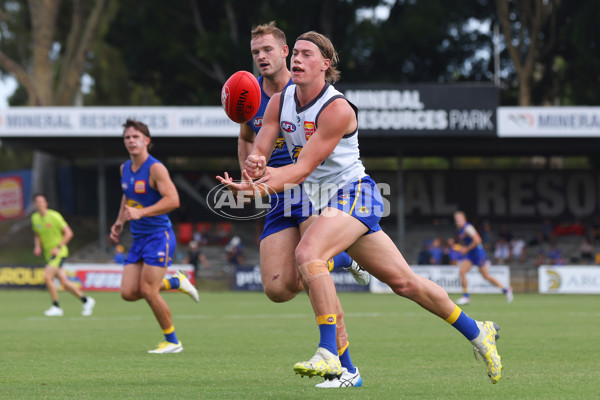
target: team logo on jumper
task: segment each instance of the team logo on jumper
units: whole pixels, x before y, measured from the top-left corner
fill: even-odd
[[[122,182],[121,186],[122,188],[122,190],[125,190],[129,187],[128,186],[126,182]]]
[[[145,194],[146,192],[146,181],[142,180],[136,180],[134,184],[134,192],[138,194]]]
[[[369,212],[368,208],[363,206],[364,207],[360,207],[357,212],[360,214],[369,214]]]
[[[274,150],[281,150],[285,144],[285,140],[284,138],[280,136],[277,140],[274,147]]]
[[[295,131],[296,130],[296,126],[291,122],[287,121],[281,121],[280,125],[283,131],[284,130],[286,132],[291,133]]]
[[[133,200],[129,199],[127,199],[127,205],[133,208],[141,209],[144,208],[141,204]]]
[[[292,151],[292,159],[295,164],[297,160],[301,151],[303,148],[303,146],[301,146],[295,145]]]
[[[260,118],[255,118],[253,121],[253,125],[258,128],[262,127],[263,119],[262,117],[258,117]]]
[[[310,121],[305,121],[304,123],[305,137],[307,141],[308,141],[315,131],[316,130],[315,123]]]

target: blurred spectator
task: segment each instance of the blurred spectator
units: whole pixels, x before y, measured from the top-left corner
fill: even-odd
[[[217,224],[216,228],[216,232],[215,234],[217,242],[220,245],[225,245],[230,241],[232,229],[232,226],[230,222],[221,222]]]
[[[524,240],[519,238],[514,238],[509,243],[511,251],[511,259],[521,262],[525,262],[526,258],[526,244]]]
[[[438,236],[432,241],[431,245],[430,250],[433,260],[432,264],[438,265],[441,264],[442,255],[443,251],[441,244],[441,240]]]
[[[451,237],[447,240],[448,245],[450,249],[449,254],[450,261],[450,265],[458,265],[463,256],[461,249],[462,246],[456,242],[455,238]]]
[[[537,233],[534,237],[529,240],[529,245],[536,245],[541,244],[545,242],[549,242],[553,238],[553,234],[554,226],[550,220],[551,219],[545,218],[542,225]]]
[[[594,263],[595,259],[594,252],[594,247],[589,238],[588,237],[584,237],[579,247],[580,257],[580,262],[584,264],[590,264]]]
[[[451,261],[450,256],[451,249],[449,244],[448,241],[442,241],[442,254],[440,262],[440,265],[451,265]]]
[[[434,261],[430,250],[431,244],[431,240],[426,240],[422,248],[418,254],[417,259],[417,264],[420,265],[432,265]]]
[[[491,246],[492,240],[491,226],[488,220],[484,219],[481,225],[481,227],[479,231],[481,239],[482,239],[482,244],[484,248],[485,249],[489,251]]]
[[[537,255],[536,255],[534,263],[536,267],[538,266],[545,265],[546,263],[546,255],[544,254],[544,250],[540,248],[538,251]]]
[[[547,258],[548,264],[553,265],[564,265],[564,261],[562,251],[559,249],[556,241],[554,241],[551,245],[551,246],[547,254]]]
[[[206,267],[206,268],[210,268],[210,263],[204,254],[199,247],[198,242],[194,241],[190,241],[188,245],[188,251],[184,259],[184,263],[193,265],[194,271],[194,276],[198,279],[199,272],[202,265]]]
[[[245,261],[243,255],[243,245],[241,240],[239,236],[233,236],[225,248],[227,261],[230,265],[237,266],[245,266]]]
[[[594,245],[600,238],[600,215],[596,215],[593,220],[590,226],[589,231],[589,236],[590,240]]]
[[[496,243],[494,253],[494,262],[497,264],[503,264],[510,261],[510,248],[508,243],[504,237],[499,237]]]
[[[123,265],[125,261],[125,248],[122,244],[118,244],[115,248],[115,252],[112,260],[114,263]]]
[[[510,242],[513,238],[514,237],[512,233],[507,225],[502,225],[499,232],[498,233],[498,238],[503,238],[506,243],[510,243]]]
[[[208,236],[204,233],[197,231],[195,231],[193,235],[193,241],[195,242],[196,246],[201,245],[206,245],[208,242]],[[191,241],[190,244],[191,246]]]

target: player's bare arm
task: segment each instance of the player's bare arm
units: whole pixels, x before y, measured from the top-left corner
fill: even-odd
[[[123,230],[124,225],[126,221],[124,215],[125,211],[126,199],[125,195],[123,195],[121,201],[119,211],[115,223],[111,226],[109,238],[115,243],[119,243],[119,238]],[[121,164],[120,169],[120,175],[122,176],[124,164]]]
[[[245,161],[252,151],[255,139],[255,134],[251,127],[246,124],[240,124],[240,131],[238,141],[238,159],[240,167],[240,171],[244,169],[245,165]]]

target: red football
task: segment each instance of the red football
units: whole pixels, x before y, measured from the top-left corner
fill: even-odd
[[[252,119],[259,109],[261,100],[261,92],[259,84],[254,75],[249,72],[241,70],[235,73],[227,80],[223,86],[221,93],[221,99],[222,105],[228,117],[233,121],[237,123],[244,123]]]

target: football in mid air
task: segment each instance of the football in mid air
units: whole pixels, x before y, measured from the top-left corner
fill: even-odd
[[[261,100],[261,92],[259,84],[254,75],[249,72],[241,70],[235,73],[227,80],[223,86],[221,93],[221,103],[228,117],[233,121],[237,123],[244,123],[252,119],[259,109]]]

